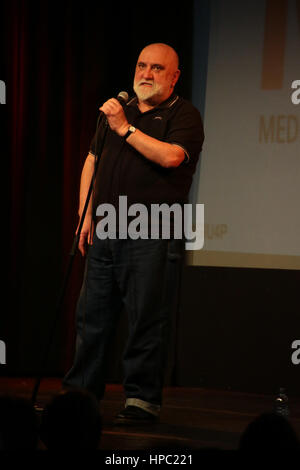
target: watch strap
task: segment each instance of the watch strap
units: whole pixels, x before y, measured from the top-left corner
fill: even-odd
[[[131,134],[135,132],[136,129],[132,126],[130,125],[126,134],[123,137],[125,141]]]

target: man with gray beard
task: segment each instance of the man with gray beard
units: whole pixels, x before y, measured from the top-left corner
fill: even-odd
[[[100,399],[104,395],[108,348],[115,330],[120,312],[124,306],[128,315],[128,338],[123,357],[124,375],[125,407],[116,417],[116,424],[149,423],[157,421],[162,403],[162,394],[171,317],[175,314],[184,248],[184,240],[174,239],[171,219],[170,239],[156,239],[146,238],[132,239],[119,236],[114,238],[98,239],[94,228],[99,219],[96,215],[97,207],[101,204],[112,204],[118,212],[120,196],[127,196],[128,206],[136,203],[143,204],[150,210],[153,204],[184,204],[188,202],[188,195],[204,138],[201,116],[193,105],[176,94],[174,89],[180,75],[178,56],[175,50],[167,44],[155,43],[145,47],[139,55],[134,76],[134,97],[123,106],[117,99],[111,98],[99,108],[106,116],[108,127],[100,126],[92,141],[82,172],[80,192],[79,217],[81,217],[89,186],[94,173],[95,156],[106,132],[104,144],[95,179],[93,199],[89,205],[80,235],[79,248],[83,256],[87,255],[85,276],[77,307],[77,347],[73,366],[63,380],[63,387],[85,387]],[[125,233],[117,226],[117,234]]]

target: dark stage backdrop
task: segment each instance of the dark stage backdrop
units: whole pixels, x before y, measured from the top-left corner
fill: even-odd
[[[190,100],[192,96],[195,20],[192,1],[171,4],[167,2],[152,2],[148,10],[138,2],[121,3],[107,2],[39,2],[8,0],[1,4],[1,36],[0,79],[6,82],[6,105],[1,107],[1,141],[3,205],[2,216],[9,214],[9,222],[4,224],[4,241],[2,247],[3,270],[8,273],[8,284],[4,285],[0,332],[0,339],[6,343],[7,365],[0,365],[1,375],[35,375],[53,323],[54,312],[69,256],[77,221],[78,193],[81,170],[96,124],[100,103],[124,89],[131,93],[134,67],[140,48],[151,42],[165,42],[173,45],[180,55],[182,73],[177,91]],[[275,392],[278,386],[287,386],[290,393],[300,393],[299,367],[291,362],[291,343],[300,335],[293,325],[299,324],[299,275],[298,271],[187,266],[183,273],[181,299],[173,331],[167,383],[185,386],[211,386],[249,391]],[[56,328],[48,363],[42,374],[62,376],[71,363],[74,350],[74,310],[81,284],[84,262],[77,254],[64,305]],[[121,352],[126,336],[126,319],[124,314],[112,351],[109,380],[122,381]],[[207,54],[208,28],[207,19],[202,20],[203,34],[198,31],[195,37],[204,41],[201,54]],[[208,2],[197,2],[197,12],[207,11]],[[205,87],[206,74],[202,73],[203,82],[194,84],[201,90]]]

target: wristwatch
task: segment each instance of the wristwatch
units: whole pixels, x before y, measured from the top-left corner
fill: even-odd
[[[126,140],[130,135],[136,131],[136,128],[134,126],[130,125],[129,126],[127,133],[123,136],[124,140]]]

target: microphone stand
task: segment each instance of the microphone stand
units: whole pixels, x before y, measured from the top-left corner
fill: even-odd
[[[59,296],[57,302],[53,323],[50,332],[48,342],[42,357],[40,368],[33,390],[31,398],[31,401],[37,411],[41,410],[39,406],[37,405],[36,400],[42,377],[42,370],[45,368],[56,328],[66,291],[72,268],[78,246],[80,235],[92,193],[95,180],[100,159],[103,149],[106,137],[108,127],[108,123],[103,113],[100,113],[97,121],[96,132],[96,143],[95,147],[96,151],[95,160],[95,165],[93,174],[84,206],[77,232],[76,232],[69,256],[69,260]],[[105,120],[104,125],[104,132],[99,151],[98,150],[98,141],[99,125],[103,116]]]

